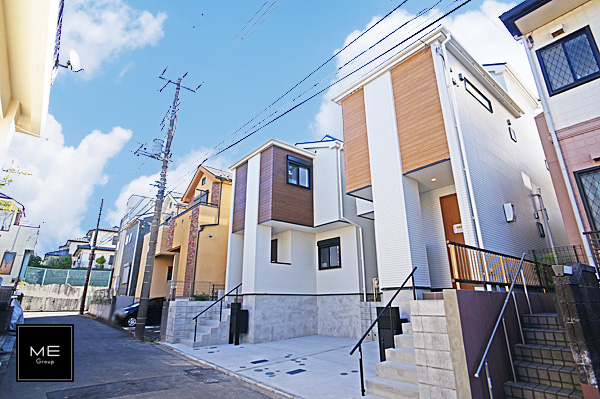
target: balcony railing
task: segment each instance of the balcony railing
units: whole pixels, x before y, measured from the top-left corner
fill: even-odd
[[[522,276],[515,276],[519,267],[520,258],[449,241],[448,246],[450,255],[452,278],[459,289],[462,284],[509,287],[514,278],[516,285],[523,285]],[[522,265],[523,273],[527,285],[542,288],[551,288],[551,270],[549,265],[536,263],[529,260],[524,260]]]
[[[185,298],[206,301],[213,301],[217,299],[219,291],[225,288],[224,284],[207,281],[167,281],[167,287],[166,298],[169,300],[173,300],[177,298]]]

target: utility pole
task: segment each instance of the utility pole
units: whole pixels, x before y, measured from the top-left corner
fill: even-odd
[[[156,251],[157,241],[166,184],[166,176],[171,154],[170,149],[175,130],[179,100],[180,89],[184,88],[195,93],[197,89],[195,90],[182,86],[181,82],[187,74],[185,74],[175,82],[163,77],[166,68],[159,78],[168,82],[158,91],[161,91],[170,84],[176,84],[175,94],[171,110],[169,126],[167,133],[167,138],[165,146],[161,154],[149,154],[139,150],[135,152],[161,160],[162,160],[162,167],[154,211],[149,240],[149,246],[140,297],[134,339],[140,341],[144,339],[146,321],[149,297]]]
[[[91,250],[87,272],[84,287],[83,293],[81,301],[79,314],[83,315],[85,309],[85,305],[90,277],[95,254],[97,239],[101,217],[103,205],[103,200],[102,198],[99,214],[96,228],[91,246]]]

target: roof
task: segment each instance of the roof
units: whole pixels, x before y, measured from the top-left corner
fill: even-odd
[[[0,199],[11,200],[18,204],[22,208],[22,212],[25,213],[25,209],[24,205],[20,203],[20,202],[13,198],[3,193],[0,193]]]
[[[316,157],[315,153],[309,151],[288,143],[282,141],[278,139],[272,138],[262,145],[238,161],[230,167],[231,170],[235,169],[245,162],[250,158],[261,152],[274,145],[297,153],[312,159]]]
[[[89,244],[85,245],[79,245],[76,250],[74,254],[74,257],[79,251],[86,250],[91,250],[91,245]],[[116,248],[112,247],[98,247],[100,246],[96,247],[96,251],[108,251],[115,252]]]
[[[325,135],[322,139],[317,141],[299,142],[294,145],[309,144],[318,143],[336,141],[343,142],[343,140],[336,138],[330,135]]]
[[[195,189],[198,185],[203,175],[207,172],[211,174],[216,178],[222,181],[232,181],[232,173],[225,171],[212,167],[199,165],[197,169],[193,178],[187,188],[186,191],[181,199],[182,202],[187,203],[191,202],[195,195]]]
[[[97,230],[102,231],[118,233],[119,231],[119,227],[117,226],[113,226],[115,227],[107,228],[100,228]],[[87,234],[93,233],[96,229],[91,229],[89,230],[88,230]]]
[[[541,26],[561,16],[579,6],[590,0],[562,0],[558,1],[546,0],[526,0],[501,15],[500,18],[513,37],[520,37],[527,34]]]
[[[232,180],[232,173],[228,171],[226,171],[208,166],[203,166],[205,169],[216,177],[219,178],[226,180]]]
[[[45,253],[45,257],[54,256],[56,256],[69,255],[68,250],[69,249],[63,249],[61,250],[53,251]]]

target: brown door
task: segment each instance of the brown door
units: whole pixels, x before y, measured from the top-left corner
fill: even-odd
[[[442,214],[445,236],[446,240],[455,242],[465,244],[464,235],[462,231],[462,225],[458,203],[456,194],[452,194],[446,196],[440,197],[440,202]],[[453,281],[453,288],[473,289],[472,284],[460,283],[459,286]],[[449,248],[447,247],[449,262],[452,262]],[[453,274],[451,269],[451,271],[451,277]],[[463,268],[459,268],[460,271]]]

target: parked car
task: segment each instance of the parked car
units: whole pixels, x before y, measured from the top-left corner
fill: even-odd
[[[117,311],[116,311],[113,319],[114,323],[126,327],[134,327],[136,324],[139,305],[139,302],[136,302],[131,305]],[[146,325],[159,325],[161,321],[162,308],[165,298],[154,298],[149,300],[148,304],[147,319]]]

